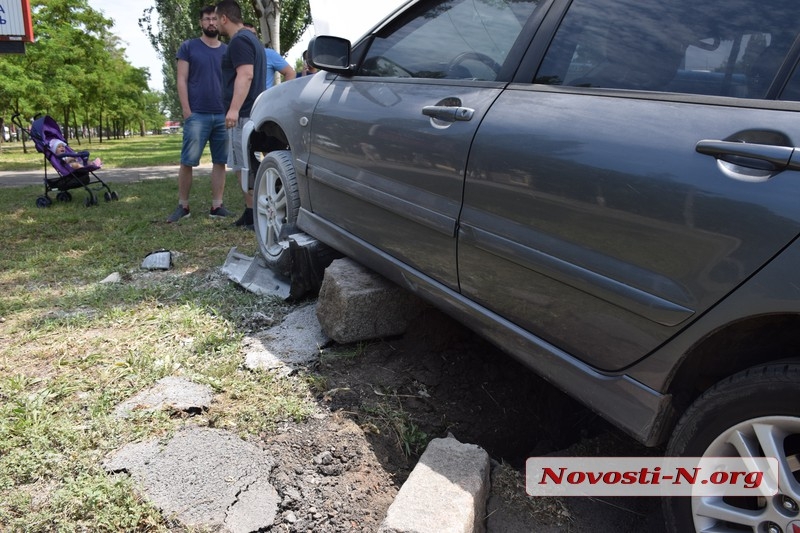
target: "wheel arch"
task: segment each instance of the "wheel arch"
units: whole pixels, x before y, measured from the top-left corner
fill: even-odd
[[[249,150],[252,152],[259,152],[266,153],[277,150],[291,150],[290,142],[286,133],[280,125],[273,121],[267,121],[255,128],[249,139]]]
[[[800,313],[777,313],[747,317],[719,328],[694,344],[688,351],[677,369],[673,374],[668,386],[668,392],[672,397],[677,419],[700,395],[722,380],[739,372],[758,365],[798,358],[798,346],[800,346]]]

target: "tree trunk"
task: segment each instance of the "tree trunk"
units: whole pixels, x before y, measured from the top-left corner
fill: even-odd
[[[23,154],[27,154],[28,152],[27,146],[25,140],[25,135],[24,131],[21,131],[20,128],[15,127],[15,131],[17,136],[17,140],[22,140]],[[16,113],[20,112],[19,98],[15,98],[14,105],[14,109]],[[20,117],[21,124],[25,124],[25,119],[22,117]]]
[[[265,46],[273,49],[279,53],[281,52],[280,45],[280,18],[281,6],[279,0],[252,0],[254,9],[259,16],[260,27]]]
[[[69,108],[65,106],[63,110],[64,115],[64,119],[63,123],[65,131],[62,132],[65,141],[69,141],[70,137],[69,132]]]
[[[77,140],[79,145],[81,144],[80,139],[81,139],[80,130],[78,126],[77,117],[74,108],[72,110],[72,117],[73,125],[75,133],[75,137]]]

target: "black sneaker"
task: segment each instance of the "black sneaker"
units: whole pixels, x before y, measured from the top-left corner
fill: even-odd
[[[216,208],[211,208],[209,216],[212,218],[223,218],[233,216],[233,213],[228,210],[222,205]]]
[[[179,204],[173,212],[167,217],[166,222],[169,223],[174,223],[178,221],[183,218],[187,218],[191,215],[190,211],[188,207],[184,207]]]
[[[253,216],[253,208],[246,208],[242,215],[232,224],[238,227],[244,226],[248,229],[253,229],[253,223],[254,225]]]

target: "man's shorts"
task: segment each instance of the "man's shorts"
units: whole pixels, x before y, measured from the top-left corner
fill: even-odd
[[[230,168],[234,171],[238,171],[245,167],[245,163],[242,142],[243,127],[249,119],[249,117],[239,117],[236,126],[228,130],[229,140],[228,144],[229,148],[227,163],[229,168]]]
[[[225,114],[193,113],[184,121],[183,130],[183,144],[181,154],[181,164],[194,167],[198,165],[206,144],[209,142],[213,164],[226,164],[228,152],[228,137],[225,125]]]

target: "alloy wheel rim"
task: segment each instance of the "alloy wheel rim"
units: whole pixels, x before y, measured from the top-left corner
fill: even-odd
[[[778,495],[767,497],[729,498],[720,496],[692,498],[693,521],[696,531],[740,532],[743,526],[759,532],[792,532],[794,523],[800,526],[800,513],[798,507],[800,500],[800,425],[800,419],[788,416],[770,416],[745,421],[730,428],[718,436],[705,451],[704,457],[775,457],[778,461]]]
[[[283,251],[285,247],[281,240],[281,231],[288,218],[287,200],[284,186],[280,174],[276,169],[268,168],[261,182],[261,190],[258,191],[256,213],[259,223],[260,240],[265,244],[265,251],[272,256],[277,256]]]

